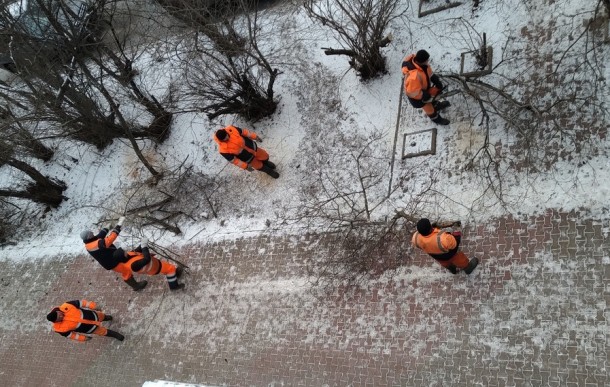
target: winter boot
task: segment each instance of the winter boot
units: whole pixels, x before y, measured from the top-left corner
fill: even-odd
[[[457,274],[457,267],[455,265],[451,264],[452,265],[449,265],[445,268],[453,274]]]
[[[112,321],[113,319],[113,317],[111,315],[107,314],[102,321]]]
[[[280,176],[278,172],[277,172],[269,166],[267,164],[263,164],[263,167],[259,170],[266,173],[272,177],[276,179]]]
[[[121,334],[115,331],[109,330],[107,330],[107,332],[106,336],[114,338],[120,341],[122,341],[124,340],[124,336]]]
[[[134,277],[130,277],[129,279],[125,281],[134,291],[139,291],[143,289],[147,286],[147,281],[143,280],[145,281],[137,282]]]
[[[185,284],[178,283],[177,281],[172,281],[174,282],[168,282],[170,290],[174,291],[177,290],[185,288]]]
[[[263,161],[263,165],[264,164],[268,166],[273,169],[276,169],[276,165],[272,162],[269,160],[265,160],[267,161]]]
[[[450,121],[448,119],[444,118],[438,114],[437,114],[436,118],[433,118],[432,121],[437,124],[442,125],[449,125]]]
[[[464,270],[465,273],[469,275],[470,274],[472,273],[477,266],[479,262],[478,257],[477,259],[476,257],[471,259],[468,265]]]
[[[447,107],[451,106],[450,102],[448,101],[435,101],[434,103],[433,101],[433,106],[437,112],[447,108]]]

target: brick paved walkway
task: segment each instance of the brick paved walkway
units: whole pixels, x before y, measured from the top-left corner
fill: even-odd
[[[308,249],[307,237],[266,237],[192,246],[185,261],[193,269],[185,279],[188,287],[184,293],[168,293],[164,278],[153,278],[145,291],[136,293],[84,255],[29,263],[1,262],[0,303],[0,386],[137,386],[148,380],[161,379],[212,385],[409,386],[609,386],[609,358],[610,228],[609,219],[582,220],[577,213],[551,213],[522,221],[506,217],[484,227],[465,229],[464,251],[482,258],[482,263],[472,276],[450,276],[421,253],[399,256],[400,266],[370,281],[366,287],[328,290],[311,287],[308,268],[333,242],[329,235],[314,249]],[[110,325],[127,336],[123,343],[100,337],[82,345],[52,333],[44,316],[52,306],[77,297],[96,300],[116,319]],[[387,259],[396,259],[394,251],[405,251],[407,235],[402,246],[388,246]]]

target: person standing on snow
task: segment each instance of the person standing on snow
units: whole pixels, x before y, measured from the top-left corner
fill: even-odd
[[[464,253],[458,250],[461,239],[461,232],[460,230],[461,222],[456,222],[451,225],[457,226],[457,230],[450,233],[433,226],[427,218],[421,218],[417,224],[417,232],[414,233],[412,239],[412,245],[426,252],[442,266],[448,270],[453,274],[456,274],[459,268],[467,274],[471,274],[478,264],[478,258],[468,259]]]
[[[440,125],[448,125],[451,121],[440,116],[439,111],[446,108],[451,104],[447,101],[435,101],[434,98],[441,94],[444,87],[438,75],[434,74],[428,61],[430,56],[428,52],[424,50],[420,50],[415,54],[410,54],[403,59],[402,66],[402,72],[404,76],[404,90],[412,106],[416,108],[423,108],[424,111],[432,121]]]
[[[239,167],[251,171],[254,169],[264,172],[274,178],[279,178],[279,173],[275,171],[276,165],[269,160],[269,155],[264,149],[259,147],[255,141],[262,142],[262,139],[254,132],[231,125],[216,131],[213,137],[218,146],[219,153],[230,162]]]
[[[131,251],[125,251],[120,247],[114,252],[115,260],[123,261],[130,271],[136,272],[142,274],[152,275],[165,274],[170,290],[174,290],[183,289],[186,285],[178,283],[178,279],[181,275],[183,270],[170,263],[165,261],[161,261],[153,255],[151,255],[148,246],[148,238],[142,238],[140,245],[135,249]]]
[[[81,342],[92,340],[89,334],[112,337],[120,341],[124,341],[124,336],[118,332],[107,329],[101,325],[101,321],[112,321],[112,316],[96,309],[96,303],[85,300],[76,300],[66,302],[58,307],[54,307],[46,317],[48,321],[53,322],[53,327],[54,331],[67,338]]]
[[[89,229],[81,232],[80,236],[83,241],[88,252],[104,269],[114,271],[121,274],[123,279],[135,292],[143,289],[147,286],[147,281],[138,282],[133,278],[132,271],[119,260],[115,259],[113,255],[117,249],[113,243],[118,236],[121,230],[121,226],[124,220],[122,216],[108,236],[108,228],[102,228],[100,232],[95,236]]]

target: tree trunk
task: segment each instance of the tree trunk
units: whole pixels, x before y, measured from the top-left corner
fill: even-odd
[[[0,191],[0,196],[5,196],[23,198],[48,205],[56,209],[65,198],[62,194],[66,187],[65,183],[59,181],[55,181],[43,175],[27,163],[12,158],[7,161],[7,164],[27,174],[36,183],[28,185],[25,191],[4,190]]]
[[[136,83],[132,80],[129,83],[139,103],[141,103],[147,110],[150,113],[154,116],[153,122],[149,126],[147,131],[157,142],[161,142],[168,136],[173,114],[165,110],[161,104],[152,96],[149,98],[142,93]]]
[[[32,134],[24,130],[19,133],[23,145],[33,157],[35,157],[46,162],[50,160],[54,154],[54,151],[46,146],[39,140],[35,138]]]
[[[106,88],[102,81],[96,83],[96,88],[100,91],[110,106],[111,110],[119,121],[133,148],[138,158],[153,176],[158,179],[162,176],[150,163],[143,155],[136,141],[131,128],[124,118],[117,104],[110,93]],[[93,82],[97,81],[96,77],[95,77],[84,63],[80,63],[82,69],[88,78]]]
[[[173,118],[173,114],[169,112],[151,95],[150,97],[143,93],[134,80],[135,75],[139,73],[132,68],[132,61],[127,59],[123,59],[117,55],[105,45],[100,45],[102,51],[111,58],[119,73],[111,71],[104,66],[103,63],[99,63],[100,67],[105,69],[108,74],[124,85],[130,88],[137,102],[144,106],[149,113],[154,117],[153,122],[143,131],[149,134],[146,136],[158,142],[161,142],[167,138],[171,124],[171,119]]]
[[[324,48],[324,51],[325,55],[346,55],[352,57],[356,56],[356,52],[354,50],[344,49],[340,49]]]
[[[19,160],[12,158],[7,161],[7,164],[25,173],[41,188],[53,191],[57,191],[60,195],[66,188],[66,184],[60,181],[56,182],[40,173],[34,168],[28,164]]]
[[[35,201],[33,195],[26,191],[5,190],[1,189],[0,190],[0,197],[10,197],[21,198]]]
[[[61,202],[66,198],[56,192],[47,190],[42,190],[38,188],[35,184],[31,184],[26,191],[6,190],[0,189],[0,197],[8,197],[21,198],[48,205],[54,208],[58,207]]]

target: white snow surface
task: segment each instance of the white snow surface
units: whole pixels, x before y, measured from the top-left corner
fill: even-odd
[[[459,54],[474,48],[461,17],[477,31],[487,33],[488,43],[494,47],[494,61],[499,61],[507,36],[518,36],[523,27],[556,21],[557,37],[567,33],[569,15],[582,19],[580,1],[557,1],[553,5],[527,6],[520,0],[482,2],[476,13],[466,5],[420,19],[416,18],[417,2],[412,2],[407,14],[413,22],[398,20],[392,24],[393,43],[382,51],[387,58],[389,74],[366,82],[361,81],[343,56],[325,56],[321,47],[339,47],[329,30],[309,20],[302,11],[280,5],[265,12],[282,13],[282,25],[267,28],[283,28],[269,45],[276,46],[292,42],[291,49],[275,87],[280,104],[275,115],[254,124],[233,116],[223,116],[211,123],[204,114],[191,112],[175,114],[169,139],[157,146],[148,141],[139,141],[146,156],[160,169],[171,169],[186,160],[202,173],[226,178],[231,185],[218,218],[208,218],[209,214],[180,222],[181,234],[161,233],[151,229],[135,230],[127,220],[118,243],[132,243],[131,235],[146,235],[159,244],[176,247],[194,243],[266,233],[301,233],[305,226],[299,222],[282,226],[277,215],[298,213],[300,195],[310,180],[311,144],[328,142],[338,131],[346,135],[380,133],[386,135],[376,151],[390,163],[402,77],[400,65],[404,55],[423,49],[430,51],[432,67],[439,73],[459,72]],[[610,181],[607,177],[609,141],[607,137],[593,140],[588,153],[574,154],[572,159],[558,159],[554,164],[536,171],[511,169],[509,165],[501,165],[503,204],[487,189],[479,171],[465,169],[466,161],[475,154],[484,137],[483,129],[470,122],[453,118],[462,106],[458,102],[444,114],[453,121],[449,127],[438,127],[437,154],[400,161],[403,134],[432,126],[421,111],[412,109],[403,99],[393,180],[410,172],[409,187],[394,191],[385,205],[376,210],[372,218],[391,217],[396,209],[410,206],[414,194],[433,184],[427,202],[415,207],[415,215],[432,218],[459,219],[474,225],[508,214],[523,216],[538,214],[548,209],[585,210],[597,216],[607,216]],[[127,141],[117,140],[101,152],[88,145],[62,140],[52,161],[46,164],[30,160],[41,171],[66,182],[65,200],[58,209],[45,213],[38,204],[20,202],[24,212],[33,219],[39,218],[35,235],[0,249],[0,260],[44,259],[84,253],[79,233],[86,228],[97,230],[105,220],[117,219],[127,206],[125,188],[148,177]],[[228,123],[252,129],[265,140],[262,144],[278,167],[281,177],[275,180],[262,173],[243,171],[227,163],[217,152],[211,133]],[[174,66],[171,51],[163,52],[159,46],[140,56],[134,65],[140,72],[137,81],[154,94],[163,94],[170,83],[179,83],[184,74]],[[493,121],[489,141],[508,152],[515,141],[514,134],[506,131],[501,121]],[[17,180],[9,166],[0,167],[0,180],[9,186]],[[331,171],[339,177],[346,173],[343,164],[331,157],[327,162]],[[382,184],[372,190],[380,197],[387,191],[389,176],[388,170]],[[571,42],[559,39],[541,51],[565,48]],[[338,156],[344,151],[343,143],[335,143]],[[599,69],[609,79],[609,69]],[[198,201],[198,192],[192,192],[193,199]]]
[[[175,382],[160,380],[157,380],[153,381],[148,381],[143,384],[142,387],[206,387],[206,385],[198,384],[183,383]]]

